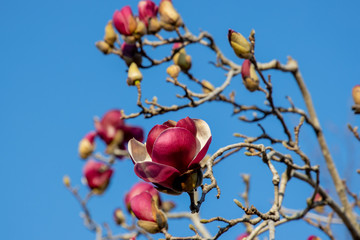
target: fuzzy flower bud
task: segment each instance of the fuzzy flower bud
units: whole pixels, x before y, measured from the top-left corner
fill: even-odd
[[[116,208],[114,211],[113,216],[113,218],[116,224],[119,225],[120,225],[125,222],[125,216],[123,212],[120,208]]]
[[[105,32],[104,41],[110,45],[111,46],[113,46],[117,39],[117,35],[113,27],[112,20],[109,20],[105,28]]]
[[[213,85],[209,82],[205,80],[202,80],[201,82],[203,85],[202,89],[203,93],[207,94],[210,93],[215,89]]]
[[[251,53],[251,45],[242,34],[238,33],[231,29],[229,29],[228,34],[228,38],[229,42],[235,53],[238,57],[248,59],[252,56]]]
[[[113,16],[113,23],[115,27],[119,32],[119,33],[123,35],[128,36],[132,35],[135,31],[137,27],[137,23],[135,17],[134,17],[131,9],[130,6],[124,6],[120,11],[116,10]]]
[[[176,30],[174,29],[183,25],[183,22],[180,15],[179,14],[174,8],[171,0],[161,0],[159,7],[160,21],[161,19],[162,27],[167,31],[171,31]]]
[[[161,30],[161,25],[157,18],[158,8],[154,2],[150,0],[141,0],[138,5],[139,19],[143,22],[144,22],[147,28],[147,32],[151,34],[154,34]]]
[[[63,183],[66,187],[70,187],[71,183],[70,177],[68,175],[64,175],[63,179]]]
[[[95,148],[95,144],[94,141],[97,134],[96,132],[90,132],[80,141],[78,149],[79,155],[82,159],[86,159],[87,158],[91,155]]]
[[[179,51],[174,54],[173,58],[174,64],[178,65],[181,69],[182,71],[186,72],[190,69],[192,64],[191,57],[191,56],[186,54],[185,48],[181,48]],[[173,51],[175,51],[182,46],[181,45],[180,43],[175,43],[173,47]]]
[[[259,79],[256,73],[254,65],[249,61],[251,60],[246,59],[243,63],[241,71],[242,79],[243,79],[243,83],[248,90],[252,92],[259,89]]]
[[[141,82],[141,81],[143,77],[135,62],[133,62],[132,64],[131,62],[129,69],[128,68],[128,73],[127,84],[130,86],[135,85]]]
[[[353,87],[352,93],[353,99],[355,104],[360,104],[360,85],[357,85]]]
[[[107,54],[111,53],[112,48],[111,47],[107,42],[103,41],[99,41],[95,43],[95,45],[99,50],[105,54]]]
[[[169,75],[171,78],[175,79],[177,78],[179,74],[181,69],[180,68],[178,65],[172,65],[168,67],[166,71]]]

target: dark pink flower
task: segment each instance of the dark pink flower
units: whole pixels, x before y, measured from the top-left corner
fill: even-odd
[[[129,210],[130,210],[130,202],[132,198],[138,195],[143,192],[148,192],[157,202],[160,207],[161,205],[161,201],[159,193],[153,186],[153,185],[148,183],[142,182],[138,182],[140,183],[136,183],[125,196],[125,203]]]
[[[121,46],[121,49],[123,54],[123,58],[128,66],[133,62],[135,62],[138,66],[141,65],[142,60],[142,56],[141,55],[138,51],[136,44],[133,44],[124,42]]]
[[[160,230],[167,227],[167,220],[165,215],[158,207],[157,202],[152,196],[149,192],[143,192],[131,198],[130,205],[131,209],[134,214],[138,220],[138,225],[147,231],[151,233],[155,233],[160,232]]]
[[[92,189],[95,194],[102,194],[106,189],[110,181],[113,171],[109,166],[104,163],[100,162],[97,162],[93,160],[89,160],[85,165],[83,171],[83,173],[86,179],[88,185],[90,189]]]
[[[135,173],[145,181],[153,183],[162,190],[172,192],[170,193],[179,194],[184,191],[190,192],[201,184],[202,178],[202,174],[199,163],[205,156],[211,142],[211,132],[209,127],[205,121],[198,119],[191,119],[188,117],[176,122],[170,120],[161,125],[157,125],[150,130],[146,145],[133,139],[129,141],[128,149],[131,157],[135,165]]]
[[[86,159],[87,158],[91,155],[95,148],[95,138],[97,135],[97,133],[92,131],[92,132],[89,133],[80,141],[78,149],[79,154],[82,159]]]
[[[138,3],[138,5],[139,19],[143,22],[145,23],[146,27],[148,27],[150,17],[151,18],[157,18],[158,8],[154,2],[150,0],[143,0]]]
[[[132,35],[135,31],[137,26],[136,18],[134,17],[131,9],[130,6],[124,6],[120,11],[116,10],[113,16],[113,23],[115,27],[119,32],[121,34],[128,36]]]
[[[250,233],[244,233],[240,235],[235,239],[238,240],[242,240],[250,235],[248,234]]]
[[[144,140],[142,128],[130,126],[125,124],[124,120],[121,119],[121,111],[117,109],[111,110],[106,113],[100,121],[95,120],[95,127],[98,135],[108,146],[112,148],[117,146],[121,149],[126,149],[126,145],[129,140],[133,138],[137,139],[139,142]],[[106,150],[111,153],[110,149]]]

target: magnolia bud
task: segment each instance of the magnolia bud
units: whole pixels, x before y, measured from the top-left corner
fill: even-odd
[[[94,141],[97,134],[96,132],[90,132],[80,141],[78,149],[79,154],[82,159],[86,159],[87,158],[91,155],[95,148],[95,144]]]
[[[112,24],[112,20],[109,20],[105,28],[105,34],[104,38],[105,42],[109,44],[111,46],[113,46],[117,39],[117,35],[114,29]]]
[[[137,26],[133,34],[134,34],[135,38],[138,40],[143,36],[146,34],[147,30],[146,31],[146,26],[143,22],[138,19],[140,18],[136,18]]]
[[[259,79],[256,73],[254,65],[249,61],[251,60],[246,59],[243,63],[241,71],[242,76],[243,80],[243,83],[248,90],[252,92],[259,89]]]
[[[126,36],[130,36],[133,34],[137,27],[137,23],[135,17],[134,17],[131,9],[129,6],[125,6],[120,10],[116,10],[113,16],[113,22],[115,27],[121,34]]]
[[[251,45],[242,34],[238,33],[231,29],[229,29],[228,34],[228,38],[229,42],[235,53],[238,57],[247,59],[251,58],[252,54],[251,53]]]
[[[178,52],[174,54],[173,59],[174,63],[180,67],[182,71],[187,72],[191,67],[192,62],[191,61],[191,56],[187,55],[185,49],[183,48],[181,48]],[[179,49],[177,48],[181,47],[181,44],[174,44],[173,49],[174,50]]]
[[[118,208],[114,210],[113,217],[114,220],[117,225],[120,225],[125,222],[126,218],[125,220],[125,216],[123,212],[120,208]]]
[[[128,73],[127,84],[130,86],[135,85],[141,81],[143,77],[135,62],[133,62],[132,64],[131,62],[129,69],[128,68]]]
[[[107,42],[103,41],[99,41],[95,43],[96,47],[102,52],[105,54],[109,54],[111,51],[112,50],[111,47]]]
[[[169,75],[172,78],[176,79],[178,76],[181,69],[180,68],[178,65],[172,65],[168,67],[166,71]]]
[[[150,18],[149,20],[148,27],[148,31],[150,34],[154,34],[160,31],[162,26],[161,25],[161,24],[157,18]]]
[[[168,212],[170,211],[176,206],[174,202],[172,201],[164,201],[166,202],[162,202],[161,208],[164,212]]]
[[[127,66],[130,66],[131,63],[134,62],[138,65],[141,65],[142,61],[142,57],[140,53],[139,53],[137,49],[136,44],[129,44],[125,42],[121,45],[121,49],[123,54],[123,58]]]
[[[209,82],[205,80],[202,80],[201,82],[203,86],[202,89],[203,93],[207,94],[212,92],[214,90],[214,86]]]
[[[71,184],[70,177],[66,175],[64,175],[63,179],[63,183],[66,187],[70,187]]]
[[[353,99],[355,104],[360,104],[360,85],[357,85],[353,87],[352,93]]]
[[[172,4],[171,0],[161,0],[159,7],[160,20],[161,20],[163,28],[167,31],[172,31],[177,27],[179,27],[183,25],[182,19],[181,18],[179,14],[175,9]]]

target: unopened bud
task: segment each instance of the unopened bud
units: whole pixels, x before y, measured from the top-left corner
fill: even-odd
[[[110,45],[107,42],[103,41],[99,41],[95,43],[95,45],[99,50],[105,54],[109,54],[110,53],[112,49]]]
[[[357,85],[353,87],[352,93],[353,99],[355,104],[360,104],[360,85]]]
[[[120,208],[118,208],[114,210],[113,218],[114,220],[117,225],[120,225],[125,222],[126,218],[125,220],[125,216],[123,212]]]
[[[182,20],[178,12],[174,8],[171,0],[161,0],[160,4],[159,5],[159,9],[160,19],[163,24],[162,25],[163,28],[167,31],[172,31],[176,28],[182,26],[183,24]]]
[[[202,91],[206,94],[210,93],[215,89],[213,85],[209,82],[205,80],[202,80],[201,82],[203,86],[202,89]]]
[[[89,157],[93,152],[95,148],[95,143],[94,141],[97,134],[96,132],[90,132],[79,142],[78,153],[79,151],[79,156],[83,159],[85,159]]]
[[[113,46],[117,39],[117,35],[114,29],[112,22],[112,20],[110,20],[107,24],[105,28],[105,32],[104,41],[110,45],[111,46]]]
[[[68,175],[64,175],[63,179],[63,183],[66,187],[70,187],[71,183],[70,177]]]
[[[136,19],[137,22],[137,26],[133,35],[134,35],[137,40],[138,40],[143,36],[145,35],[147,30],[146,31],[146,26],[143,22],[139,20],[139,18]]]
[[[169,75],[170,77],[175,79],[177,78],[179,74],[181,69],[180,68],[178,65],[172,65],[168,67],[166,71]]]
[[[128,74],[127,83],[129,86],[136,85],[139,81],[140,83],[143,77],[135,62],[133,62],[134,63],[131,63],[129,68],[128,70]]]
[[[186,72],[190,69],[192,64],[191,57],[191,56],[186,54],[186,52],[184,48],[181,48],[173,57],[173,59],[174,63],[180,67],[182,71]],[[177,48],[175,44],[173,49],[177,49],[178,47]]]
[[[164,212],[168,212],[170,211],[176,206],[174,202],[170,201],[164,201],[163,203],[162,201],[161,208]]]
[[[251,58],[252,54],[251,53],[251,45],[242,34],[238,33],[231,29],[229,29],[228,34],[228,38],[229,42],[235,53],[238,57],[247,59]]]
[[[248,90],[252,92],[259,89],[259,79],[256,73],[254,65],[249,61],[251,60],[246,59],[243,63],[241,71],[242,76],[244,85]]]
[[[150,18],[149,20],[148,31],[150,34],[154,34],[160,31],[161,29],[161,25],[158,19],[156,18]]]

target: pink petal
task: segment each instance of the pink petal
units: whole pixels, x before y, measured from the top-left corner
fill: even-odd
[[[152,184],[144,182],[138,182],[140,183],[136,183],[125,196],[125,201],[126,205],[128,205],[133,197],[143,192],[148,192],[150,193],[152,197],[156,197],[158,199],[160,198],[159,193],[154,187]]]
[[[162,132],[168,128],[167,126],[163,125],[155,125],[150,131],[148,135],[148,137],[146,143],[146,147],[147,151],[151,157],[154,143],[157,138]]]
[[[89,160],[85,165],[83,171],[83,173],[87,181],[88,185],[91,189],[97,188],[101,188],[109,182],[111,177],[113,173],[113,171],[111,168],[107,169],[106,168],[106,164],[92,160]],[[105,168],[106,170],[104,171]]]
[[[191,118],[187,117],[183,119],[182,119],[177,122],[176,127],[180,127],[184,128],[188,130],[192,133],[193,133],[194,136],[196,136],[196,132],[197,132],[196,126],[194,122]]]
[[[191,132],[186,129],[174,127],[167,129],[161,133],[154,143],[152,154],[152,158],[153,162],[161,163],[162,164],[171,166],[175,168],[182,173],[186,172],[188,164],[192,161],[196,154],[196,140]]]
[[[136,163],[134,168],[136,175],[145,181],[149,182],[156,183],[167,188],[172,188],[173,182],[176,177],[180,175],[180,172],[176,169],[170,166],[165,165],[153,162],[150,162],[146,161],[144,162]]]
[[[207,142],[200,151],[191,163],[189,164],[188,169],[192,169],[196,167],[201,161],[205,156],[207,152],[211,142],[212,138],[213,137],[210,137]]]
[[[152,205],[152,197],[148,192],[144,192],[132,198],[130,202],[131,209],[139,220],[142,220],[156,222],[156,219],[154,215],[155,209],[153,212]]]
[[[146,148],[144,144],[140,142],[135,139],[131,139],[128,144],[128,151],[133,162],[136,163],[148,161],[152,161],[149,155],[146,150]]]

